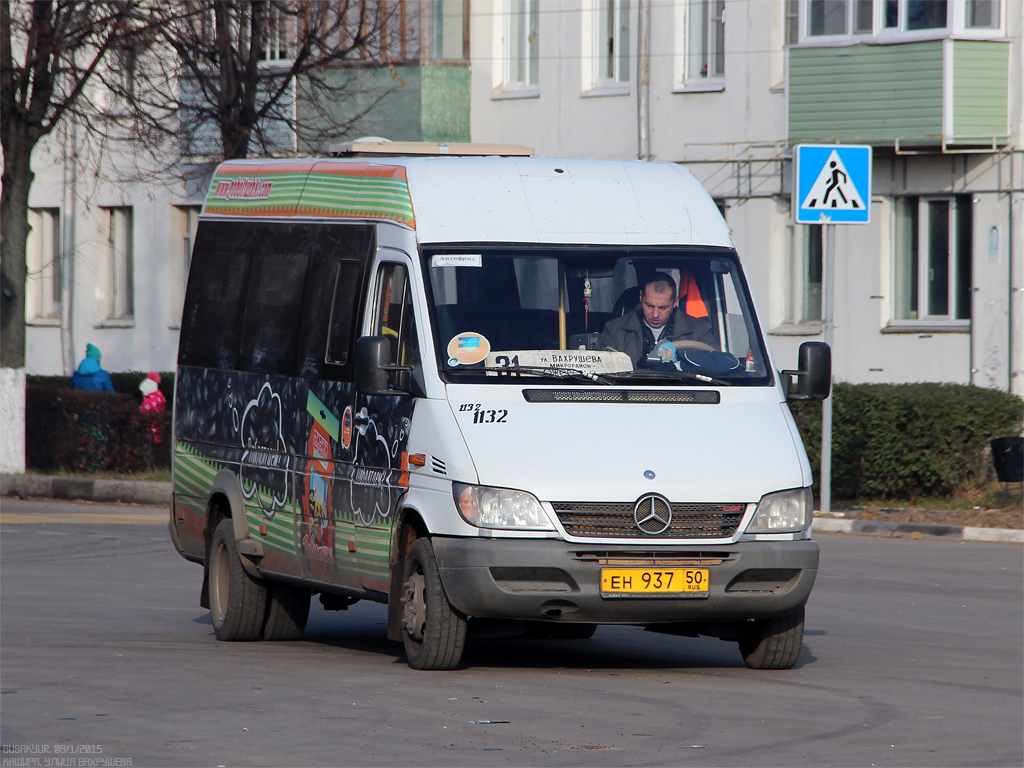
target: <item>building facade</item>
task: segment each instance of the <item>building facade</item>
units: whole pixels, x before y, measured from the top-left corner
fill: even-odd
[[[474,141],[523,143],[542,155],[648,159],[683,163],[703,182],[724,212],[746,266],[778,363],[791,365],[800,341],[823,337],[823,249],[820,225],[793,224],[793,146],[800,144],[869,144],[874,150],[869,224],[835,226],[834,372],[837,379],[853,382],[957,381],[1024,393],[1022,303],[1024,232],[1023,3],[1009,0],[584,0],[573,2],[534,0],[476,0],[471,17],[472,131]]]

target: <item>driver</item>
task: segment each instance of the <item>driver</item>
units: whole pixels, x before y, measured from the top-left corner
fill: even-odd
[[[678,294],[675,280],[666,273],[656,272],[641,285],[639,295],[640,302],[636,310],[608,322],[601,335],[599,343],[601,348],[621,351],[627,354],[635,367],[651,353],[661,341],[691,340],[715,346],[717,342],[710,324],[706,319],[692,317],[678,308]]]

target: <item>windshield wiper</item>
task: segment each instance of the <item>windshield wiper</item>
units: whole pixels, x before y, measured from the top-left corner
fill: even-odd
[[[638,370],[604,374],[604,376],[614,381],[623,380],[642,380],[655,381],[674,380],[682,376],[697,381],[718,386],[732,386],[731,382],[701,374],[678,369],[659,371],[639,369]]]
[[[598,374],[573,368],[534,366],[512,364],[514,365],[490,366],[484,366],[480,368],[465,366],[445,366],[444,370],[451,372],[467,373],[483,370],[500,374],[522,374],[539,377],[547,377],[562,380],[569,380],[598,383],[608,385],[613,383],[603,374]]]

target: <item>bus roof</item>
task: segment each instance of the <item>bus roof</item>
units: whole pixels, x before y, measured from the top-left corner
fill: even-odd
[[[204,216],[257,218],[315,218],[390,221],[414,229],[420,243],[508,242],[615,244],[691,244],[733,247],[729,230],[712,199],[690,172],[677,164],[513,156],[438,155],[229,161],[216,169],[204,210]]]

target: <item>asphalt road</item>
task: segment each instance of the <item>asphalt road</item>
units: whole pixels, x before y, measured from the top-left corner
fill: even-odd
[[[207,612],[197,606],[202,569],[179,558],[168,539],[163,508],[3,499],[0,511],[0,740],[3,766],[657,766],[1019,766],[1024,764],[1024,559],[1017,545],[821,535],[822,569],[808,608],[808,631],[800,664],[791,671],[759,672],[745,669],[734,643],[656,635],[627,627],[604,627],[586,641],[517,641],[476,638],[460,670],[444,673],[416,672],[406,667],[400,645],[386,641],[384,606],[361,603],[342,613],[324,613],[315,601],[306,637],[302,642],[225,644],[215,641]]]

